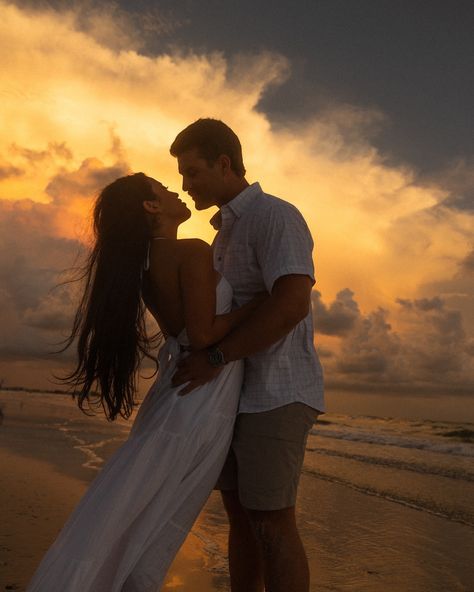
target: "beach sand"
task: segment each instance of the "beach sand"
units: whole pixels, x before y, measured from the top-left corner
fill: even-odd
[[[301,479],[297,513],[312,572],[311,592],[347,591],[364,592],[474,592],[474,570],[472,566],[474,547],[474,529],[387,499],[323,477],[316,478],[307,465]],[[44,553],[103,462],[126,437],[129,426],[124,422],[109,424],[99,417],[89,418],[79,412],[69,398],[58,395],[0,392],[0,402],[4,416],[0,431],[0,505],[2,512],[0,535],[0,590],[23,590]],[[227,524],[218,494],[214,492],[173,564],[163,590],[200,592],[229,590],[225,552],[227,533]]]
[[[2,510],[0,533],[0,590],[23,591],[42,557],[102,464],[126,437],[130,425],[126,422],[109,423],[100,417],[87,417],[77,410],[69,397],[54,395],[24,393],[0,394],[0,403],[4,418],[0,430],[0,506]],[[185,590],[213,590],[216,576],[212,571],[219,561],[205,547],[210,546],[197,535],[190,535],[181,549],[166,580],[164,590],[176,591]],[[90,431],[86,442],[76,434],[84,424]],[[205,518],[204,513],[198,520],[197,526]],[[72,423],[75,429],[65,428]]]

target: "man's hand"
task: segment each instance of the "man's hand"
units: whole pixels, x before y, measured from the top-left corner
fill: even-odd
[[[188,383],[184,388],[177,393],[181,396],[189,393],[196,388],[209,382],[216,377],[217,377],[223,367],[213,367],[208,360],[208,354],[206,350],[202,350],[192,352],[178,363],[178,368],[173,377],[172,384],[176,387]]]

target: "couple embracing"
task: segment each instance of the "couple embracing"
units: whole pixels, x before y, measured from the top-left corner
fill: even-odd
[[[134,403],[136,370],[148,343],[145,328],[146,308],[155,317],[166,340],[159,353],[159,374],[140,408],[128,438],[95,479],[44,558],[28,587],[28,592],[159,592],[171,563],[213,488],[219,489],[229,520],[229,566],[232,592],[309,592],[309,568],[295,522],[295,501],[308,432],[324,407],[321,369],[314,347],[310,300],[314,278],[311,235],[301,214],[289,203],[264,193],[258,183],[247,183],[239,138],[222,121],[201,118],[182,131],[171,145],[186,190],[198,210],[219,206],[211,222],[218,231],[212,247],[198,239],[177,239],[177,228],[192,215],[186,205],[161,182],[139,173],[118,179],[102,190],[94,207],[95,243],[85,269],[85,285],[68,344],[78,339],[78,364],[68,380],[74,385],[81,408],[93,402],[93,388],[98,390],[99,401],[109,419],[130,415]]]

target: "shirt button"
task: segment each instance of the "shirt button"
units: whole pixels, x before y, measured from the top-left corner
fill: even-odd
[[[222,259],[222,258],[220,255],[218,258],[218,261],[221,261]]]

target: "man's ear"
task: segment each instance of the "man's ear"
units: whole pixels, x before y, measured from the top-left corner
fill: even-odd
[[[161,213],[162,209],[160,202],[157,200],[147,200],[143,201],[143,206],[146,212],[153,215],[160,213]]]
[[[228,173],[232,170],[231,165],[231,160],[228,155],[224,154],[222,154],[218,157],[217,162],[219,167],[223,174],[227,174]]]

